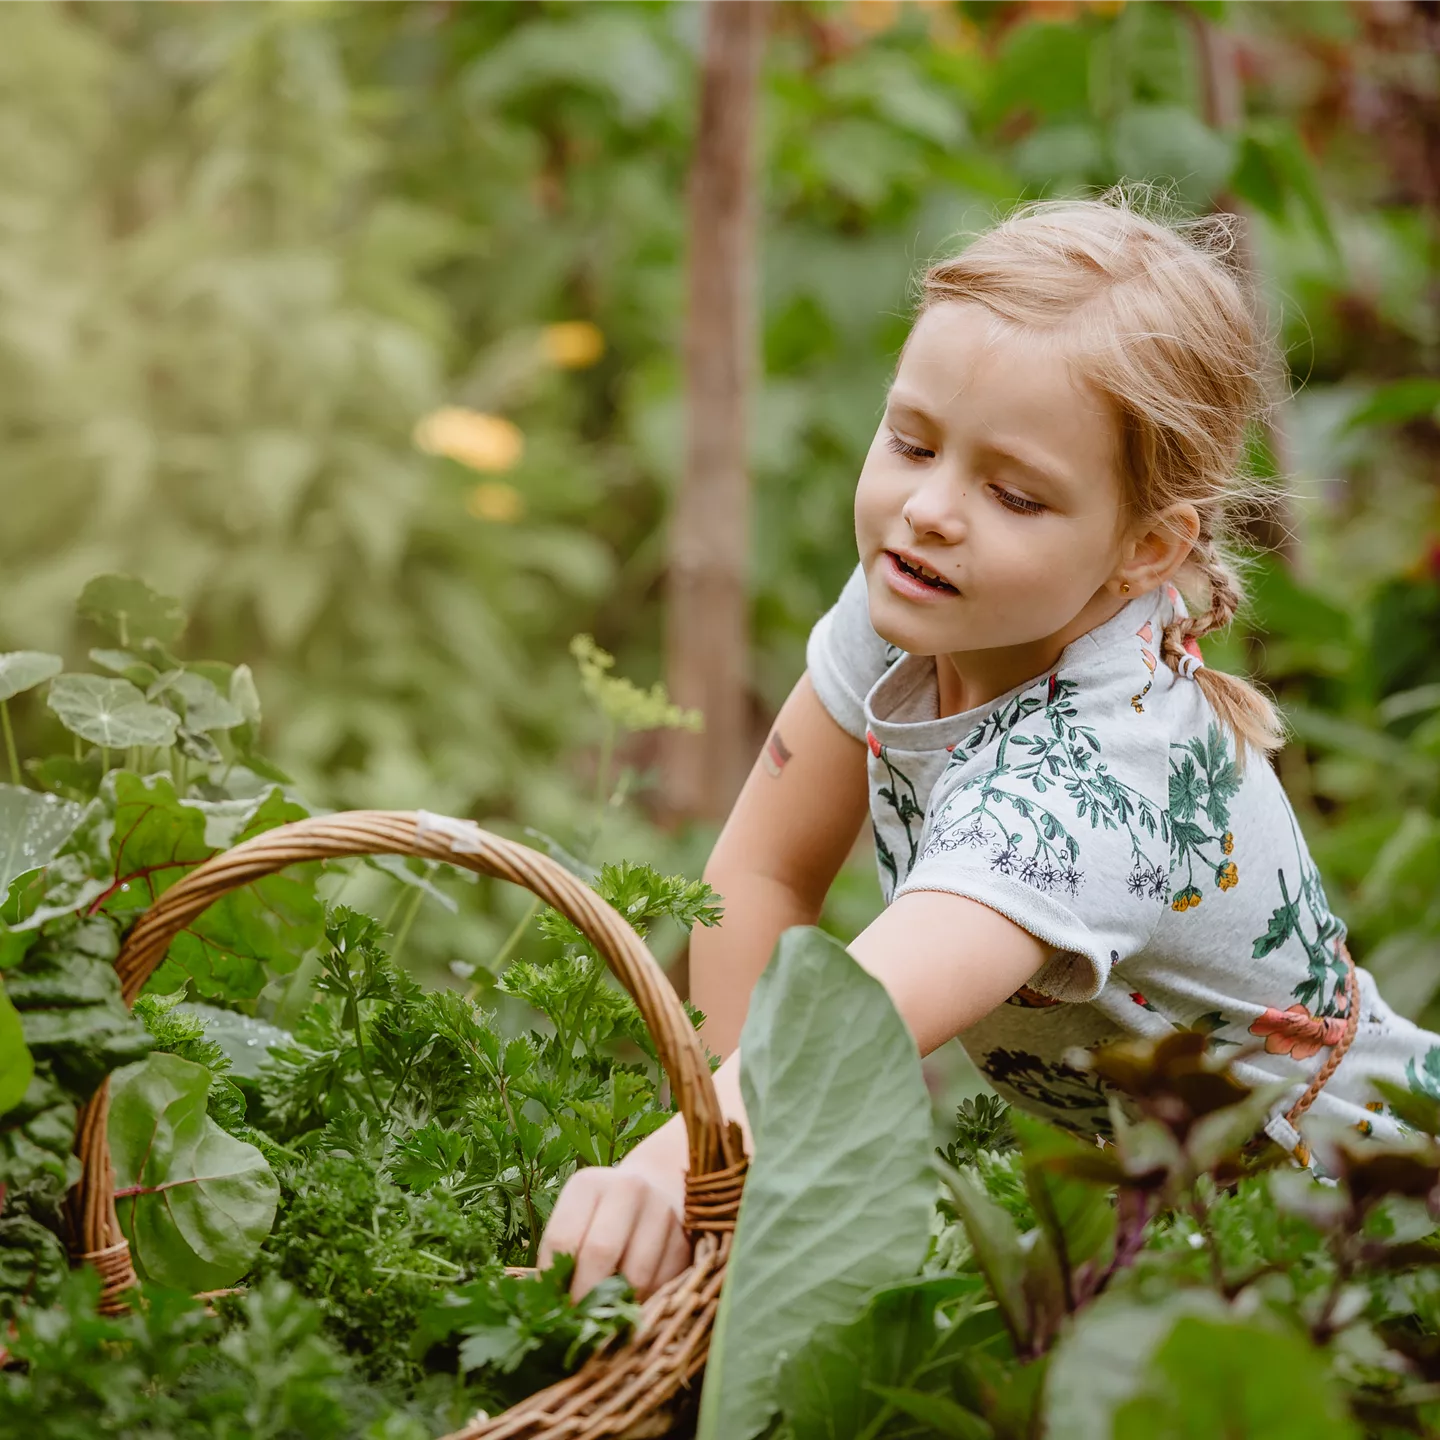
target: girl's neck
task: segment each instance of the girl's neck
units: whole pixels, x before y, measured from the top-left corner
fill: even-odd
[[[1135,596],[1117,596],[1101,589],[1072,621],[1052,634],[1021,645],[993,649],[956,652],[935,656],[939,718],[963,713],[985,705],[1051,668],[1068,645],[1122,611]]]

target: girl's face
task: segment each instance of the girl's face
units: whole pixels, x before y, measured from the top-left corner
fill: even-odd
[[[914,655],[944,655],[1020,648],[1020,667],[1039,650],[1062,646],[1118,611],[1122,603],[1105,582],[1114,579],[1123,554],[1116,426],[1102,398],[1073,379],[1065,360],[972,302],[945,302],[924,312],[911,334],[858,483],[855,502],[857,540],[867,579],[871,621],[876,633]],[[927,567],[948,584],[943,589],[927,587],[903,573],[901,559]]]

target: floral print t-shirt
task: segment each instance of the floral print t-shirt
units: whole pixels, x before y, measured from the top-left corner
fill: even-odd
[[[1235,1070],[1247,1082],[1293,1081],[1265,1129],[1289,1151],[1301,1140],[1284,1116],[1345,1031],[1344,924],[1333,915],[1289,801],[1267,759],[1252,751],[1241,774],[1232,739],[1193,680],[1179,677],[1159,657],[1163,627],[1185,608],[1171,585],[1133,599],[1120,613],[1066,647],[1053,668],[975,710],[940,717],[935,658],[908,654],[882,640],[871,627],[863,571],[857,567],[834,607],[815,624],[806,650],[809,677],[823,704],[843,729],[868,745],[871,818],[884,901],[915,891],[938,890],[970,897],[1005,915],[1052,948],[1050,958],[1026,986],[958,1037],[997,1093],[1079,1135],[1110,1135],[1106,1089],[1092,1075],[1066,1062],[1067,1050],[1187,1027],[1208,1031],[1215,1047],[1261,1047]],[[1376,1075],[1440,1098],[1440,1039],[1390,1010],[1364,968],[1357,967],[1360,1018],[1354,1042],[1308,1114],[1334,1116],[1378,1137],[1401,1133],[1369,1082]]]

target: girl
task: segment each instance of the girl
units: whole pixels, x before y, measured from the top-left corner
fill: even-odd
[[[692,936],[692,985],[710,1047],[728,1056],[715,1077],[723,1107],[744,1125],[735,1048],[752,987],[784,928],[812,922],[869,809],[886,908],[848,948],[886,987],[924,1054],[957,1034],[994,1089],[1012,1103],[1086,1137],[1109,1132],[1105,1089],[1062,1057],[1069,1048],[1198,1026],[1218,1048],[1251,1047],[1241,1078],[1294,1082],[1264,1130],[1305,1164],[1295,1100],[1370,1133],[1399,1134],[1368,1082],[1371,1075],[1436,1090],[1440,1041],[1389,1010],[1366,971],[1354,969],[1293,813],[1266,756],[1283,743],[1276,709],[1248,682],[1203,666],[1196,638],[1228,625],[1243,597],[1224,550],[1226,511],[1255,492],[1239,475],[1247,427],[1262,408],[1267,352],[1246,293],[1225,258],[1226,219],[1170,227],[1139,214],[1118,196],[1031,204],[925,275],[922,301],[855,491],[858,568],[809,638],[806,665],[718,840],[705,874],[727,904],[722,926]],[[575,1295],[617,1269],[644,1295],[684,1268],[684,1131],[678,1115],[612,1169],[581,1169],[561,1193],[540,1251],[576,1253]],[[1206,601],[1191,615],[1176,582]]]

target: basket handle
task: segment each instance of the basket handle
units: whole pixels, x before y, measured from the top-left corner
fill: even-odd
[[[267,831],[203,863],[162,894],[133,926],[115,963],[125,1003],[130,1007],[165,955],[173,938],[224,894],[296,863],[379,854],[399,854],[443,862],[523,885],[567,917],[589,939],[634,1000],[653,1039],[687,1126],[689,1162],[686,1226],[692,1231],[732,1229],[746,1160],[739,1128],[725,1119],[712,1082],[705,1053],[678,998],[645,944],[619,912],[548,855],[490,833],[473,823],[421,812],[351,811],[306,819]],[[69,1198],[73,1225],[85,1257],[102,1271],[107,1300],[133,1283],[133,1271],[114,1205],[113,1178],[107,1141],[108,1081],[82,1110],[76,1144],[83,1175]]]

